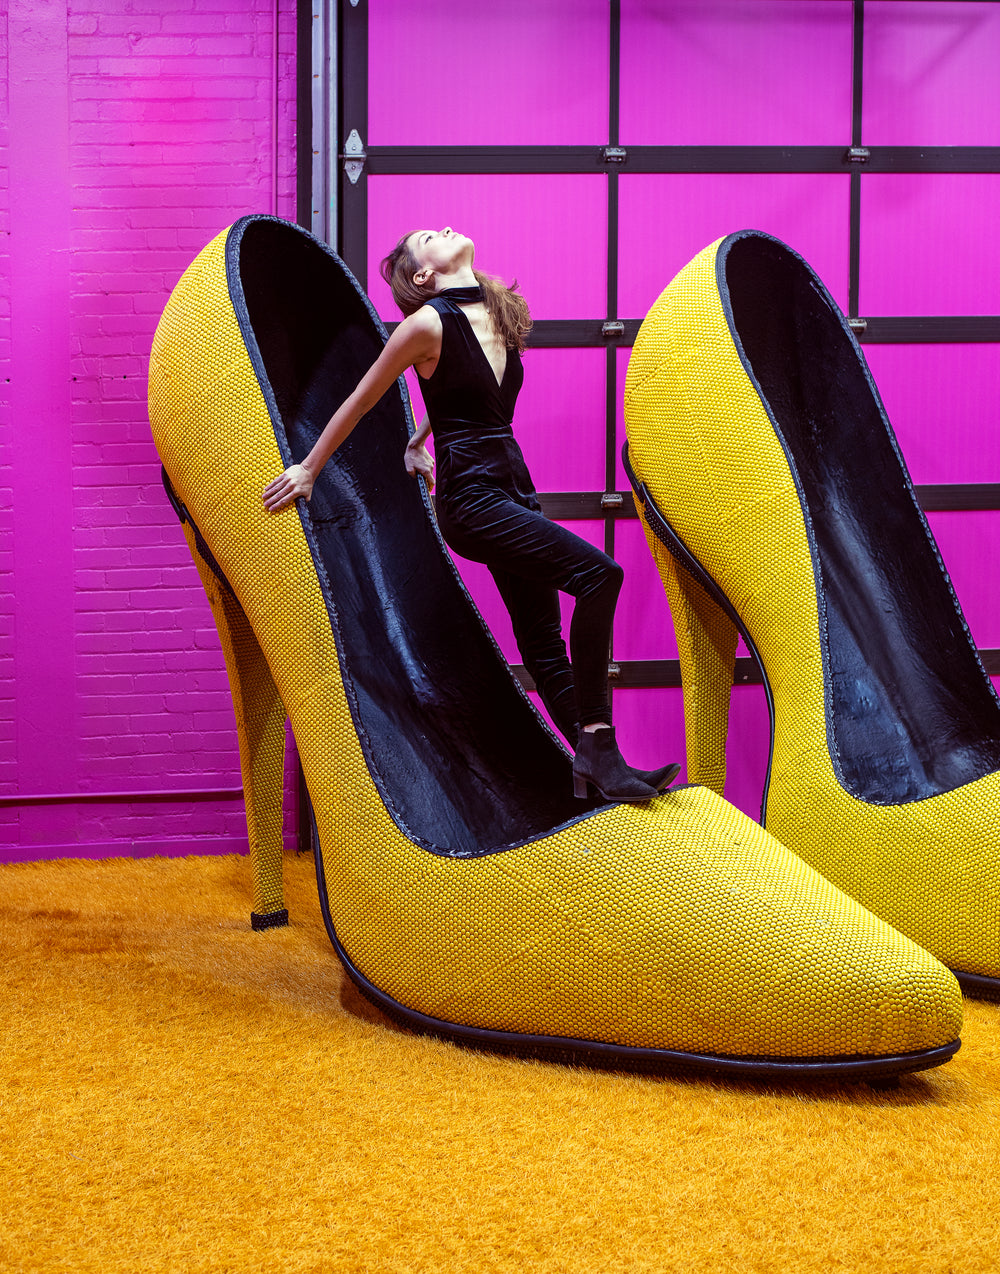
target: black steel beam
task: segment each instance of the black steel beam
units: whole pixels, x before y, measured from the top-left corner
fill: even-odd
[[[865,331],[856,334],[862,344],[884,343],[891,344],[933,343],[988,343],[1000,341],[1000,315],[974,315],[970,316],[883,316],[865,317]]]
[[[617,661],[611,666],[610,683],[615,689],[672,688],[681,686],[680,664],[677,659]],[[733,685],[762,685],[762,677],[755,661],[749,658],[738,658],[735,662]],[[1000,649],[985,648],[979,650],[979,657],[988,675],[1000,676]],[[510,668],[525,689],[535,690],[534,682],[522,664],[512,664]]]
[[[536,174],[591,173],[612,170],[621,172],[690,174],[697,173],[771,173],[984,172],[1000,172],[1000,147],[983,146],[927,147],[893,146],[866,148],[864,157],[853,157],[847,144],[827,146],[630,146],[623,141],[624,155],[609,161],[605,146],[367,146],[366,171],[373,175],[432,174]]]
[[[969,316],[874,316],[861,319],[865,326],[863,330],[856,330],[855,334],[861,344],[990,343],[1000,342],[1000,315],[973,315]],[[607,336],[602,331],[604,319],[569,319],[535,320],[528,342],[531,348],[582,348],[629,347],[633,345],[642,322],[638,318],[621,320],[623,331]],[[398,324],[394,319],[385,323],[390,334]]]
[[[544,514],[553,519],[563,521],[608,517],[619,518],[638,517],[630,491],[608,493],[594,492],[540,492],[539,498]],[[919,502],[924,511],[1000,511],[1000,483],[919,484],[914,487]]]
[[[899,173],[967,173],[1000,171],[1000,146],[919,147],[892,146],[870,148],[870,157],[859,167],[866,172]]]
[[[312,3],[308,0],[297,0],[296,19],[296,56],[295,60],[296,106],[295,162],[296,168],[296,219],[298,224],[308,231],[312,227],[312,81],[311,77],[312,57]]]
[[[340,136],[334,141],[340,151],[353,129],[364,141],[368,132],[368,5],[338,4],[338,46],[341,69],[338,79],[339,98],[338,113]],[[361,173],[356,183],[349,182],[341,161],[338,176],[338,209],[337,250],[363,288],[367,289],[367,241],[368,237],[367,188],[367,166]],[[345,68],[350,68],[350,74],[343,73]]]
[[[964,343],[985,343],[1000,342],[1000,315],[940,316],[863,316],[864,329],[854,331],[861,344]],[[642,322],[638,317],[621,320],[624,329],[616,335],[603,335],[601,319],[567,319],[535,320],[528,344],[533,348],[632,346]]]

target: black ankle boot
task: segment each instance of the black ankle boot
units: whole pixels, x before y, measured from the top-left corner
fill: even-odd
[[[635,802],[653,799],[657,794],[656,789],[641,780],[625,762],[617,746],[614,728],[608,727],[589,732],[581,729],[573,765],[574,793],[577,798],[585,799],[591,786],[607,799],[612,801]]]
[[[680,764],[672,763],[654,770],[643,770],[630,767],[635,775],[643,782],[657,791],[663,791],[674,781],[680,772]]]

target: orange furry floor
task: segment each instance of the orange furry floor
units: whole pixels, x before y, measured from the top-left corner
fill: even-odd
[[[330,1271],[707,1274],[718,1271],[863,1271],[867,1274],[980,1274],[1000,1261],[1000,1006],[967,1001],[963,1050],[947,1067],[904,1079],[895,1092],[826,1084],[778,1089],[692,1080],[630,1077],[481,1055],[400,1031],[360,1000],[344,977],[323,931],[309,857],[287,857],[286,878],[291,927],[254,934],[249,928],[249,867],[241,858],[208,858],[48,862],[0,867],[5,1023],[0,1059],[3,1224],[0,1228],[0,1269],[21,1272],[123,1272]]]

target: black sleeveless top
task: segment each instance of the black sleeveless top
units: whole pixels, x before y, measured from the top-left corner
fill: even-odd
[[[480,288],[447,288],[424,303],[436,309],[442,321],[442,351],[433,373],[428,378],[418,377],[435,441],[439,501],[458,498],[471,488],[485,485],[499,489],[521,502],[535,503],[533,485],[511,427],[515,403],[523,382],[523,366],[517,349],[508,349],[505,369],[499,384],[489,360],[461,306],[483,299]]]

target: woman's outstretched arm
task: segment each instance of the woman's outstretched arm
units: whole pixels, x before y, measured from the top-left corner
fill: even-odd
[[[375,362],[352,393],[330,419],[311,450],[301,463],[290,466],[263,490],[263,503],[268,512],[276,513],[291,505],[298,498],[310,498],[316,476],[333,453],[350,434],[363,416],[372,409],[403,372],[413,364],[436,360],[440,353],[441,318],[432,307],[425,306],[403,320],[395,330]]]

